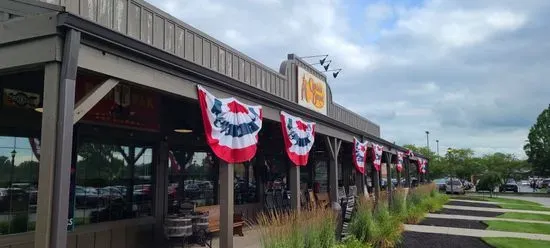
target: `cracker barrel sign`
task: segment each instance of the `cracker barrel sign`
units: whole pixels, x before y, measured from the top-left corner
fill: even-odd
[[[298,67],[297,79],[298,85],[298,104],[306,107],[313,110],[321,113],[325,115],[327,114],[327,90],[326,83],[305,70],[304,68]]]
[[[113,89],[101,100],[84,116],[82,120],[90,122],[101,123],[117,126],[135,128],[153,131],[157,131],[160,129],[159,118],[159,111],[160,97],[156,93],[139,88],[127,86],[123,84],[119,84]],[[76,99],[77,101],[93,90],[96,86],[105,81],[105,78],[79,75],[77,79],[76,92]]]

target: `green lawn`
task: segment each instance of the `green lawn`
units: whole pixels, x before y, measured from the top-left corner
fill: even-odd
[[[533,205],[512,204],[499,204],[502,208],[507,209],[523,210],[542,211],[550,211],[550,208],[545,207],[541,206]]]
[[[502,198],[498,198],[494,197],[494,198],[474,196],[467,196],[465,197],[454,197],[454,199],[458,199],[471,200],[491,202],[499,203],[499,206],[506,209],[527,210],[538,211],[550,211],[550,208],[542,206],[541,204],[534,202],[524,200],[514,199]]]
[[[484,237],[486,238],[482,238],[485,242],[492,246],[496,248],[522,248],[526,247],[533,248],[546,248],[550,247],[550,241],[534,240],[515,238],[502,238],[488,237]]]
[[[506,213],[497,217],[498,218],[518,219],[525,220],[535,220],[546,221],[550,221],[550,215],[540,214],[520,213],[519,213],[510,212]]]
[[[546,234],[550,234],[550,224],[530,223],[513,222],[505,221],[501,221],[492,220],[488,221],[482,221],[488,225],[487,230],[506,231],[514,232],[531,233]]]

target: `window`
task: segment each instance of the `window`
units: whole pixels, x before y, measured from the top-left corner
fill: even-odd
[[[240,164],[235,164],[234,171],[234,191],[235,201],[234,199],[236,205],[242,204],[253,203],[258,202],[257,182],[255,176],[255,169],[254,167],[255,163],[242,163]]]
[[[282,189],[288,189],[287,178],[289,171],[286,154],[277,154],[275,155],[266,155],[264,163],[265,181],[265,190]]]
[[[30,231],[34,230],[35,224],[33,220],[36,214],[38,175],[39,162],[38,161],[38,151],[32,148],[35,141],[34,139],[20,137],[0,136],[0,234],[9,234]]]
[[[169,183],[168,187],[169,209],[169,213],[176,213],[181,203],[191,203],[198,207],[203,206],[208,206],[217,204],[218,172],[217,162],[214,156],[211,152],[190,152],[177,149],[173,149],[169,154]]]
[[[314,184],[314,188],[316,192],[324,193],[329,191],[329,181],[328,168],[328,164],[326,160],[319,160],[315,162]]]
[[[74,221],[76,225],[109,221],[152,215],[152,173],[153,169],[152,164],[153,149],[149,147],[125,146],[87,142],[78,145],[76,169],[76,182],[74,188]]]

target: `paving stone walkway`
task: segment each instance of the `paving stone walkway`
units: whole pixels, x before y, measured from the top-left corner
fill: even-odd
[[[443,208],[449,209],[466,210],[475,211],[496,212],[504,213],[509,212],[525,213],[540,214],[550,215],[550,211],[543,211],[523,210],[510,209],[498,208],[490,208],[472,207],[462,206],[444,205]]]
[[[473,216],[459,215],[437,214],[427,214],[427,216],[425,217],[432,218],[450,219],[469,220],[476,220],[480,221],[489,220],[494,220],[507,221],[514,222],[533,223],[550,224],[550,221],[528,220],[515,219],[501,218],[487,217]]]
[[[550,235],[536,234],[526,233],[508,232],[502,231],[484,230],[461,228],[444,227],[436,226],[412,225],[405,225],[405,231],[428,233],[439,234],[456,235],[474,237],[503,237],[520,238],[550,241]]]

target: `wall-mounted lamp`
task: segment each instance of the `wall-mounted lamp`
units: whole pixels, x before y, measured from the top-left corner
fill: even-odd
[[[336,78],[337,78],[337,77],[342,69],[332,69],[334,70],[326,70],[326,72],[330,72],[332,71],[333,73],[333,77]]]
[[[329,60],[327,61],[323,61],[323,63],[314,63],[309,65],[319,65],[319,64],[323,66],[325,69],[326,72],[329,68],[332,61],[333,60]],[[326,65],[322,65],[325,63],[327,63]]]

